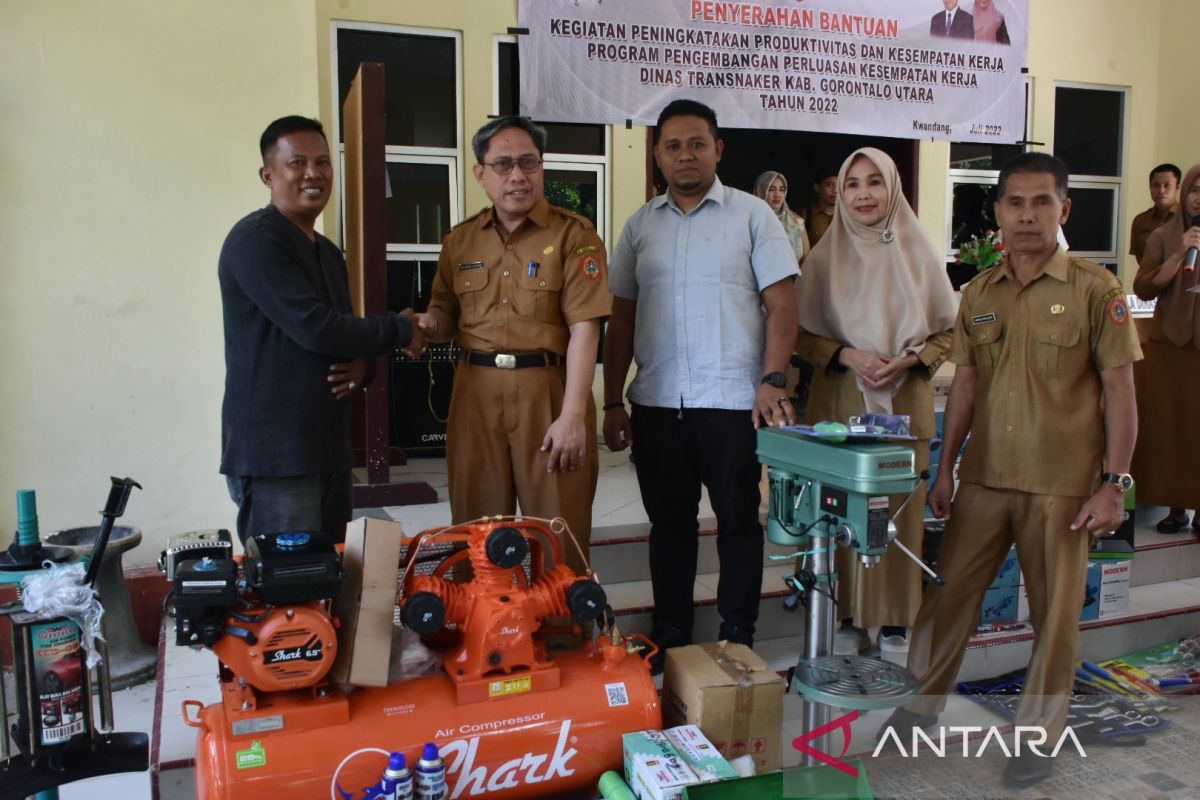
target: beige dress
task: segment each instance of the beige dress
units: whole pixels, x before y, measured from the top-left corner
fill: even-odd
[[[921,569],[897,548],[889,548],[877,565],[869,569],[863,567],[849,549],[839,547],[835,556],[838,578],[837,619],[852,619],[856,627],[891,626],[910,627],[914,621],[922,599]],[[841,343],[801,330],[797,340],[796,352],[815,366],[815,372],[806,412],[806,422],[842,421],[865,410],[864,398],[850,370],[828,373],[827,367]],[[936,433],[930,377],[944,360],[952,339],[951,331],[943,331],[929,337],[919,356],[924,365],[913,368],[893,399],[893,413],[910,415],[914,436],[915,466],[918,472],[929,468],[929,441]],[[898,539],[917,555],[922,552],[926,485],[923,481],[917,493],[897,519]],[[891,513],[895,513],[907,495],[896,495],[891,498]]]

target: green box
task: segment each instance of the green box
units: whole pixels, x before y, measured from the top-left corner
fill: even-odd
[[[852,777],[834,768],[824,766],[787,770],[742,779],[687,786],[682,796],[684,800],[789,800],[803,798],[818,800],[871,800],[874,796],[867,779],[863,761],[856,759],[847,764],[858,771],[857,777]]]

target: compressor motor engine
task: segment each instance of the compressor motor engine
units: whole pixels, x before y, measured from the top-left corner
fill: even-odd
[[[232,538],[227,530],[186,533],[171,539],[159,562],[172,584],[172,598],[175,610],[177,646],[211,647],[226,668],[252,688],[267,692],[310,687],[322,681],[333,666],[337,649],[336,630],[328,604],[338,595],[343,577],[340,555],[326,536],[318,533],[297,532],[260,534],[247,540],[241,573],[232,557]]]

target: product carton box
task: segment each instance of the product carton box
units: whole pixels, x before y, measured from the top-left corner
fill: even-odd
[[[684,787],[698,782],[697,776],[687,764],[663,731],[642,731],[623,735],[624,775],[627,784],[639,800],[680,800]]]
[[[997,575],[990,586],[993,588],[1000,587],[1017,586],[1022,582],[1017,554],[1015,547],[1010,547],[1008,552],[998,571]]]
[[[343,564],[346,574],[341,591],[335,603],[334,612],[341,624],[338,634],[339,650],[331,675],[333,682],[364,686],[386,687],[388,680],[399,561],[404,538],[401,523],[369,518],[351,520],[347,527]]]
[[[980,610],[980,624],[992,624],[1016,622],[1018,618],[1018,604],[1020,588],[1016,584],[1004,586],[993,586],[986,591]]]
[[[685,725],[665,730],[666,736],[701,783],[738,778],[738,774],[696,725]]]
[[[1081,621],[1109,618],[1127,612],[1129,605],[1130,573],[1133,561],[1089,561],[1085,601],[1080,617]]]
[[[706,644],[673,648],[666,651],[663,687],[663,716],[665,725],[696,724],[726,759],[731,759],[746,754],[752,754],[758,773],[773,771],[780,766],[780,741],[785,681],[748,647],[738,644]]]

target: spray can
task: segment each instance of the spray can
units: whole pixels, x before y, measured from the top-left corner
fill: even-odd
[[[444,762],[435,743],[426,743],[416,766],[416,782],[417,800],[444,800],[447,795],[447,789]]]
[[[414,789],[412,772],[407,765],[404,753],[392,753],[383,774],[383,800],[413,800]]]

